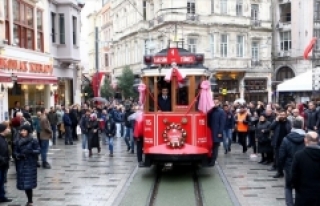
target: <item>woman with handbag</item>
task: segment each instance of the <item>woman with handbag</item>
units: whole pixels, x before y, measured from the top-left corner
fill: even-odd
[[[20,138],[16,141],[15,145],[16,145],[14,152],[16,158],[17,172],[17,190],[24,190],[28,199],[27,206],[32,206],[33,204],[32,195],[33,197],[33,191],[37,186],[37,165],[38,155],[40,152],[40,147],[38,141],[32,137],[32,130],[30,125],[23,125],[20,129]]]
[[[261,164],[268,164],[272,162],[272,153],[273,149],[271,145],[270,132],[270,127],[271,123],[270,122],[266,120],[266,118],[265,114],[262,114],[259,119],[259,121],[256,128],[256,138],[258,141],[258,153],[261,153],[261,160],[258,162]]]

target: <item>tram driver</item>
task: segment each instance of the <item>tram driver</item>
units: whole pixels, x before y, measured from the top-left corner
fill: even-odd
[[[160,107],[160,111],[166,112],[171,111],[171,97],[170,99],[168,88],[162,88],[161,93],[161,94],[158,98],[158,106]]]

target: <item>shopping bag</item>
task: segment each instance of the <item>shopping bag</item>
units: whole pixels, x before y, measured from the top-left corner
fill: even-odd
[[[81,135],[81,129],[79,125],[78,125],[76,129],[76,133],[77,135]]]

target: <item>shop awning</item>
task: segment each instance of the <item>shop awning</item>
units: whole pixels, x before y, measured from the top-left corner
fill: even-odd
[[[37,74],[20,74],[16,73],[13,75],[17,77],[17,83],[20,84],[57,84],[58,82],[58,81],[57,77],[51,75]]]
[[[12,74],[10,73],[0,72],[0,83],[3,83],[12,82]]]
[[[312,91],[312,70],[310,70],[297,76],[291,79],[285,81],[277,86],[277,92],[289,92],[308,91]]]

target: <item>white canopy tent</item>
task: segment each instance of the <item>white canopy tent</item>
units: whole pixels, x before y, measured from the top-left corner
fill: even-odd
[[[291,79],[285,81],[277,86],[277,92],[287,92],[306,91],[312,91],[312,70],[310,70],[297,76]]]

